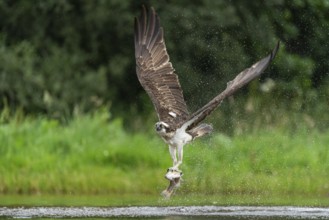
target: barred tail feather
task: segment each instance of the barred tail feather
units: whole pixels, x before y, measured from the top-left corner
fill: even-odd
[[[213,128],[212,126],[204,123],[201,124],[186,132],[188,133],[193,136],[191,137],[194,139],[198,137],[201,137],[208,134],[212,132]]]

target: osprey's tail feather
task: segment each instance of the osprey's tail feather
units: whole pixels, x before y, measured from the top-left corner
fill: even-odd
[[[213,128],[212,126],[204,123],[201,124],[188,131],[187,131],[191,136],[192,134],[192,138],[195,139],[195,138],[203,136],[208,134],[212,132]]]

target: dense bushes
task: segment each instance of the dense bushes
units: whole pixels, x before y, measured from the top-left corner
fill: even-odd
[[[196,2],[187,1],[171,2],[98,0],[94,1],[80,0],[59,1],[55,0],[22,1],[12,1],[6,0],[0,2],[0,107],[7,106],[13,109],[21,108],[28,113],[43,113],[56,118],[65,118],[76,111],[81,112],[89,111],[102,105],[110,104],[113,114],[128,118],[136,113],[145,114],[153,109],[136,78],[133,45],[133,20],[140,12],[141,4],[153,5],[158,12],[165,30],[165,36],[168,50],[185,92],[185,96],[192,110],[203,104],[225,87],[225,83],[240,71],[267,54],[279,39],[283,44],[275,61],[262,77],[261,83],[254,82],[242,95],[250,103],[242,103],[238,110],[251,103],[254,107],[271,105],[271,108],[282,108],[288,112],[297,111],[320,118],[323,110],[328,108],[328,64],[329,54],[328,33],[329,21],[328,12],[329,6],[326,0],[262,1],[247,2],[243,0],[233,1],[209,1],[205,0]],[[259,92],[260,88],[266,88],[266,82],[272,82],[269,93]],[[223,110],[224,115],[233,112]]]

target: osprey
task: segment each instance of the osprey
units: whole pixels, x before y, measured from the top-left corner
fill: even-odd
[[[167,170],[166,178],[171,181],[180,177],[183,173],[177,168],[182,164],[183,156],[183,146],[196,138],[209,134],[212,130],[212,126],[207,124],[201,123],[210,113],[216,109],[224,99],[230,96],[242,87],[261,74],[267,67],[274,58],[279,47],[279,41],[274,50],[269,55],[243,71],[236,76],[234,80],[228,82],[225,90],[214,98],[208,103],[194,113],[190,114],[187,107],[178,78],[170,61],[166,48],[163,35],[163,29],[160,25],[159,18],[154,9],[152,8],[147,12],[144,6],[140,18],[135,18],[134,29],[134,39],[137,77],[151,99],[156,110],[159,121],[155,125],[155,130],[169,146],[169,151],[173,162],[173,166]],[[176,155],[177,151],[178,157]]]

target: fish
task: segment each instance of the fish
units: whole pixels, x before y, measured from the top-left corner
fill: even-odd
[[[181,177],[176,177],[178,178],[174,178],[170,180],[169,181],[169,186],[164,190],[163,190],[161,194],[164,198],[169,199],[176,189],[179,188],[181,180]]]

